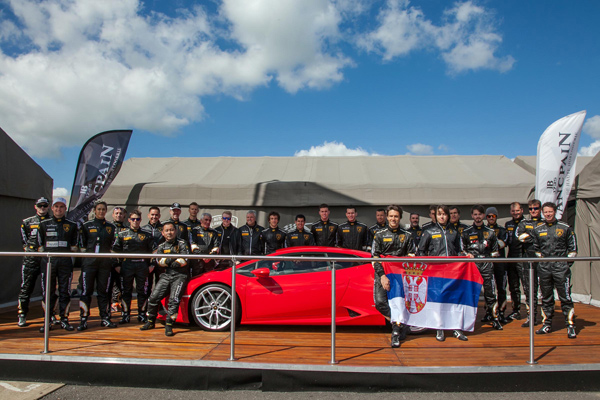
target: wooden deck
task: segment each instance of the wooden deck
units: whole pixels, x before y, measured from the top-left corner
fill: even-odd
[[[390,329],[382,327],[338,327],[336,338],[336,358],[340,366],[365,367],[475,367],[524,366],[529,359],[529,330],[521,327],[522,320],[506,324],[503,331],[492,330],[490,326],[477,322],[475,331],[467,334],[470,341],[462,342],[448,336],[445,342],[436,342],[433,331],[417,335],[409,335],[397,350],[390,348]],[[226,361],[230,353],[230,332],[216,333],[204,332],[198,328],[179,325],[175,327],[176,336],[170,338],[165,336],[161,324],[154,330],[142,332],[137,321],[114,329],[100,328],[96,308],[89,322],[90,329],[84,332],[67,332],[56,327],[50,332],[49,347],[52,355],[109,358]],[[281,327],[241,326],[236,333],[236,357],[240,362],[253,363],[308,365],[328,365],[330,358],[330,327],[285,326]],[[562,315],[558,304],[554,320],[554,332],[547,335],[535,335],[535,357],[539,365],[579,365],[600,363],[600,309],[592,306],[576,304],[576,323],[578,336],[575,340],[567,338]],[[12,355],[39,355],[44,346],[43,335],[39,331],[42,321],[42,307],[33,305],[28,327],[20,328],[16,326],[16,311],[12,310],[0,313],[0,353]],[[73,312],[72,321],[76,326],[78,312]],[[74,298],[71,309],[77,310],[77,304]],[[169,352],[163,351],[168,344]]]

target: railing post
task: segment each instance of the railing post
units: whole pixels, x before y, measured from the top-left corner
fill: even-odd
[[[336,357],[336,262],[335,261],[331,262],[331,272],[331,355],[330,364],[337,364]]]
[[[529,261],[529,334],[530,338],[529,349],[530,354],[529,361],[526,362],[531,365],[538,364],[535,360],[534,351],[534,336],[535,314],[535,307],[537,292],[534,292],[535,284],[534,279],[535,273],[534,275],[533,263]]]
[[[46,267],[45,292],[45,302],[44,325],[44,349],[43,354],[49,354],[49,333],[51,325],[50,314],[52,307],[50,303],[51,295],[51,289],[50,285],[51,279],[51,258],[48,253],[48,259]]]
[[[235,361],[235,332],[236,312],[237,314],[236,305],[237,301],[236,290],[236,257],[231,257],[232,265],[232,274],[231,297],[231,312],[230,335],[230,354],[229,361]]]

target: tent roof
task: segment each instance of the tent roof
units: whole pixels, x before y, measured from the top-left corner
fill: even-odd
[[[600,198],[600,152],[594,157],[589,157],[592,159],[579,174],[576,181],[575,188],[575,195],[577,199],[592,198]]]
[[[4,196],[35,200],[42,196],[48,196],[52,194],[53,180],[22,148],[9,137],[7,133],[0,128],[0,172],[0,196]]]
[[[296,207],[311,206],[326,202],[330,205],[379,205],[384,204],[427,205],[437,201],[452,204],[472,204],[473,200],[486,204],[504,204],[525,199],[533,186],[535,177],[503,156],[483,156],[370,156],[348,157],[224,157],[202,158],[131,158],[124,163],[118,175],[103,197],[109,204],[167,205],[176,200],[184,204],[194,201],[200,202],[203,206],[277,206]]]
[[[536,164],[537,156],[518,156],[514,159],[514,163],[518,165],[526,170],[535,176],[537,166]],[[578,175],[593,158],[594,157],[588,156],[578,156],[575,174]]]

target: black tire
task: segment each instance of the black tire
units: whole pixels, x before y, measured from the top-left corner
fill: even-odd
[[[229,330],[231,321],[231,287],[217,283],[211,283],[201,287],[195,291],[191,298],[190,305],[190,314],[191,320],[203,330],[215,332]],[[238,325],[241,318],[241,308],[239,299],[236,299],[237,306],[236,309],[236,318]]]

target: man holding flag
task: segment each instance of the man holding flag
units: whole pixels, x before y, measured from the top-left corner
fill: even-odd
[[[376,258],[388,256],[395,257],[414,256],[416,250],[410,233],[399,227],[402,214],[402,210],[400,206],[394,205],[387,206],[387,215],[388,227],[377,232],[374,237],[372,251],[372,257]],[[375,271],[374,282],[374,293],[375,305],[378,311],[388,320],[392,321],[392,326],[391,347],[396,348],[400,346],[400,341],[406,338],[406,327],[401,325],[400,320],[391,320],[391,311],[388,300],[388,293],[391,289],[390,279],[386,276],[383,266],[380,262],[373,262],[373,266]]]

